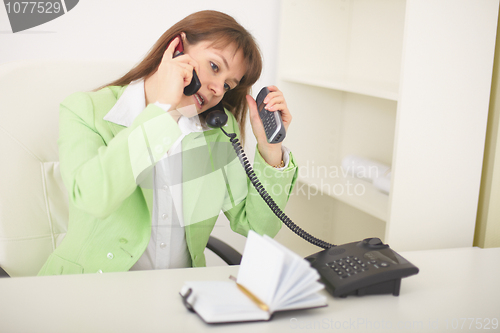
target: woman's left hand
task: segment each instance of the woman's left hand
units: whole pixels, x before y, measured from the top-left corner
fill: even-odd
[[[250,120],[253,132],[257,140],[258,145],[258,149],[261,155],[268,164],[273,166],[281,164],[282,158],[281,143],[275,144],[268,144],[262,122],[259,116],[256,103],[252,96],[248,95],[246,96],[250,111]],[[292,117],[286,103],[283,93],[275,86],[269,86],[270,93],[265,97],[264,102],[268,111],[275,112],[280,111],[284,126],[287,132],[292,119]]]

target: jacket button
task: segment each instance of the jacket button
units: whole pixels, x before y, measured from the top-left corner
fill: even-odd
[[[102,274],[103,273],[102,270],[99,270],[96,272]]]
[[[167,137],[162,138],[164,139],[162,140],[164,145],[170,145],[172,144],[172,140],[171,138],[166,136]]]
[[[107,256],[108,259],[113,259],[114,257],[115,256],[111,253],[108,253]]]

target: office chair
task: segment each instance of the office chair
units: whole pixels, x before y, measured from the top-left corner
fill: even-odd
[[[105,61],[82,61],[70,60],[58,61],[45,60],[13,62],[0,65],[0,196],[0,276],[31,276],[36,275],[48,257],[61,242],[66,234],[68,221],[68,199],[60,173],[57,141],[58,129],[59,103],[72,92],[92,90],[123,75],[133,64],[127,62]],[[232,266],[240,263],[241,255],[231,247],[218,239],[212,237],[206,247]]]

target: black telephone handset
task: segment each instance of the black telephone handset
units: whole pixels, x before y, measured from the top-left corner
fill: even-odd
[[[193,68],[193,74],[192,79],[189,85],[185,87],[184,88],[184,93],[186,96],[190,96],[196,93],[201,87],[201,83],[199,79],[195,70]],[[179,38],[179,42],[175,49],[174,53],[173,58],[183,55],[184,48],[183,46],[182,37],[179,35],[174,38]]]
[[[227,123],[228,117],[224,110],[223,104],[221,100],[218,104],[211,108],[203,112],[206,114],[205,121],[207,125],[208,126],[212,128],[219,128],[223,126]]]
[[[264,101],[265,97],[270,93],[269,88],[263,87],[257,96],[256,101],[259,115],[263,123],[264,128],[268,143],[278,143],[283,141],[286,135],[286,133],[282,119],[280,111],[274,111],[274,112],[266,110]]]
[[[258,179],[243,150],[235,133],[228,133],[221,127],[226,124],[227,118],[221,103],[207,111],[206,121],[207,125],[213,128],[220,128],[229,139],[250,181],[262,198],[278,218],[290,229],[299,236],[311,243],[325,249],[306,258],[318,272],[327,291],[334,296],[343,297],[350,295],[387,294],[391,293],[395,296],[399,296],[401,278],[417,274],[419,269],[406,260],[377,238],[368,238],[360,242],[349,243],[337,246],[314,237],[296,225],[279,207],[265,189]],[[269,91],[265,86],[257,97],[258,111]],[[281,133],[281,130],[272,130],[268,133]],[[280,140],[278,136],[274,135],[273,139]],[[266,112],[277,114],[278,112]],[[283,131],[281,141],[284,137]],[[269,142],[269,137],[265,131]]]
[[[205,111],[206,117],[206,121],[209,126],[213,128],[217,128],[223,126],[227,121],[227,116],[225,112],[221,101],[215,106]],[[196,93],[201,87],[201,83],[197,74],[193,68],[193,75],[190,84],[185,87],[183,91],[184,95],[190,96]],[[169,44],[176,38],[179,38],[179,42],[174,51],[173,58],[183,55],[184,48],[181,35],[178,35],[172,39]]]

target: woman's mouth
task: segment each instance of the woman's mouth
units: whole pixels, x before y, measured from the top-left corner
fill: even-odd
[[[194,93],[194,96],[199,105],[200,109],[205,103],[205,102],[204,98],[200,95],[196,93],[195,95]]]

